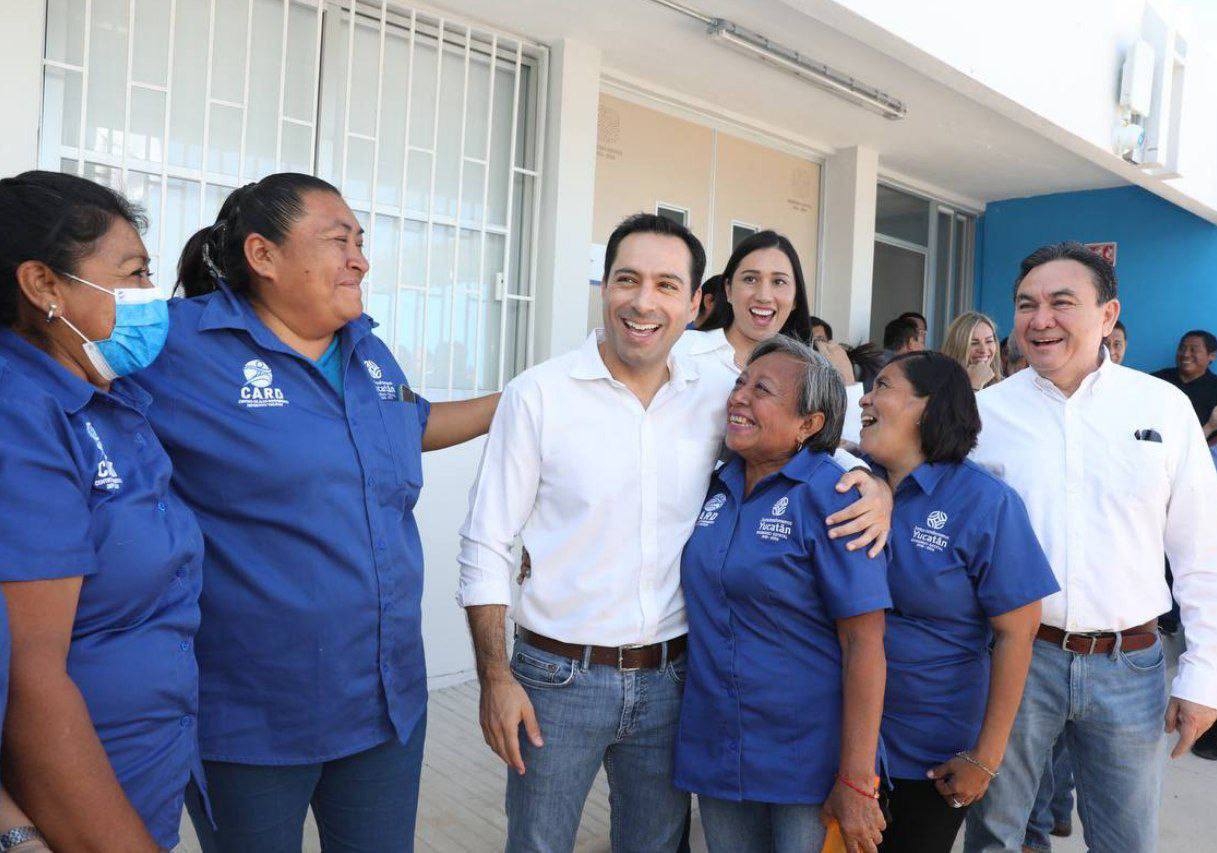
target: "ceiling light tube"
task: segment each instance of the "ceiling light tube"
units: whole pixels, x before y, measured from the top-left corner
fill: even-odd
[[[709,25],[708,32],[711,38],[740,52],[748,54],[855,104],[873,111],[891,120],[898,120],[907,116],[907,108],[903,102],[877,89],[868,86],[823,64],[810,61],[795,51],[773,42],[761,35],[750,31],[727,20],[716,18]]]

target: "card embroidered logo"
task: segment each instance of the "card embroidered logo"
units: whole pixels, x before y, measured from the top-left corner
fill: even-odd
[[[113,463],[109,458],[102,442],[95,428],[89,420],[85,422],[86,432],[95,445],[101,457],[97,464],[97,471],[94,483],[94,488],[107,491],[117,491],[122,487],[123,481],[117,472]]]
[[[760,519],[756,533],[757,537],[763,540],[774,542],[785,541],[789,539],[792,531],[792,525],[791,521],[783,517],[789,506],[789,500],[788,496],[783,496],[771,507],[771,516]]]
[[[378,395],[381,400],[394,400],[398,399],[397,387],[392,382],[384,380],[384,370],[373,360],[367,359],[363,363],[369,376],[374,382]]]
[[[239,392],[239,405],[248,409],[277,408],[288,405],[288,401],[281,389],[274,387],[273,373],[268,364],[258,358],[247,362],[243,369],[245,381]]]
[[[711,526],[716,520],[719,512],[726,503],[726,496],[722,493],[718,493],[707,500],[700,514],[696,523],[700,527]]]
[[[911,541],[916,547],[935,553],[941,553],[950,545],[950,537],[940,532],[946,525],[949,519],[948,515],[939,509],[928,514],[925,522],[926,526],[914,525]]]

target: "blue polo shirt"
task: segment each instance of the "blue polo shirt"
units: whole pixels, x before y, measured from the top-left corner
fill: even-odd
[[[7,615],[7,608],[2,591],[0,591],[0,730],[2,732],[7,702],[11,640],[9,633]]]
[[[922,464],[901,482],[895,493],[888,572],[893,606],[887,617],[885,640],[888,672],[882,733],[891,777],[923,780],[927,770],[974,746],[983,721],[989,686],[991,629],[989,619],[1037,601],[1059,590],[1020,497],[1006,484],[971,461]]]
[[[118,379],[106,394],[79,378],[7,328],[0,337],[0,395],[0,581],[11,582],[83,577],[67,660],[67,672],[82,694],[99,738],[123,790],[158,844],[169,849],[177,844],[184,789],[192,773],[201,780],[197,743],[198,674],[193,643],[198,626],[203,540],[193,514],[171,487],[171,463],[146,418],[150,397],[130,380]]]
[[[201,297],[170,302],[171,334],[156,364],[136,376],[157,398],[149,417],[173,460],[176,486],[198,516],[207,544],[199,639],[201,748],[204,759],[264,765],[317,763],[357,753],[396,737],[407,741],[426,706],[426,685],[421,631],[422,551],[413,511],[422,484],[421,441],[430,405],[409,390],[402,370],[365,315],[338,332],[344,394],[340,396],[316,363],[287,347],[260,321],[245,298],[225,288]]]
[[[835,621],[890,607],[883,555],[873,560],[828,537],[824,518],[857,500],[857,493],[839,494],[834,489],[844,470],[826,453],[799,452],[780,471],[764,479],[744,499],[744,463],[733,456],[712,478],[708,497],[682,556],[682,582],[689,624],[688,666],[676,747],[675,784],[681,789],[725,800],[817,804],[828,798],[839,763],[842,703],[842,661]]]

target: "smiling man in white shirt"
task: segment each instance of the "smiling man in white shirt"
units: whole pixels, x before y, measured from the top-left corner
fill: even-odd
[[[711,355],[698,356],[673,346],[694,314],[706,256],[688,229],[657,216],[640,214],[623,221],[607,242],[603,295],[605,327],[591,335],[583,347],[526,371],[506,386],[491,430],[461,537],[459,603],[467,609],[481,686],[480,722],[486,742],[510,766],[506,802],[509,851],[571,851],[584,803],[599,767],[605,766],[611,791],[613,849],[668,852],[677,848],[689,799],[671,785],[674,740],[683,684],[686,621],[679,566],[681,552],[700,511],[726,426],[726,401],[736,376]],[[851,546],[881,549],[890,519],[890,494],[856,471],[841,482],[875,491],[841,514],[861,515],[837,534],[865,531]],[[518,632],[509,660],[505,646],[505,614],[513,596],[513,541],[520,534],[532,561],[512,614]]]
[[[1076,242],[1041,247],[1023,261],[1015,293],[1015,335],[1030,367],[977,395],[983,426],[974,459],[998,471],[1023,499],[1062,590],[1043,601],[1043,616],[1023,699],[999,777],[968,817],[966,851],[1019,851],[1039,780],[1055,740],[1062,731],[1073,763],[1086,844],[1095,853],[1147,853],[1156,849],[1164,732],[1179,732],[1171,757],[1182,755],[1217,716],[1217,471],[1201,463],[1208,449],[1185,395],[1165,382],[1113,363],[1101,345],[1119,317],[1115,273],[1109,263]],[[1188,646],[1168,695],[1156,617],[1170,608],[1170,596],[1161,567],[1164,551],[1172,563]]]

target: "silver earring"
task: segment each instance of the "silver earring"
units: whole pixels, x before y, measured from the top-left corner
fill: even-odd
[[[48,324],[52,322],[55,318],[56,313],[58,310],[58,306],[52,303],[48,308],[45,320]]]

